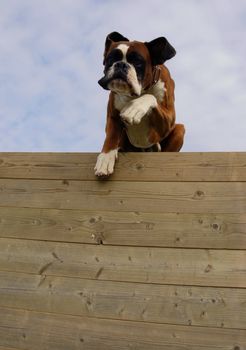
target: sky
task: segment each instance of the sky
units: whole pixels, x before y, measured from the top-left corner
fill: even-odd
[[[108,93],[96,83],[103,74],[102,58],[105,39],[108,33],[116,30],[132,40],[149,41],[160,36],[165,36],[177,51],[177,55],[166,63],[176,84],[176,105],[177,123],[183,123],[187,127],[183,151],[246,151],[246,0],[153,0],[149,1],[129,0],[0,0],[0,153],[5,151],[100,152],[104,139]]]

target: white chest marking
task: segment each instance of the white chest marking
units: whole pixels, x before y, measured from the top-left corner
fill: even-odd
[[[164,97],[166,91],[165,84],[162,80],[159,80],[158,82],[149,89],[147,91],[148,94],[150,94],[154,95],[159,103],[161,103],[163,101]]]
[[[125,95],[115,94],[114,97],[114,107],[119,111],[120,111],[131,101],[136,97],[133,97]]]
[[[146,91],[147,94],[150,94],[156,97],[157,101],[157,102],[161,103],[163,101],[165,94],[166,91],[165,84],[163,81],[159,80],[156,84]],[[115,108],[120,111],[131,101],[136,98],[134,97],[133,97],[125,95],[115,94],[114,103]]]
[[[130,101],[121,109],[120,114],[121,117],[126,126],[126,131],[129,139],[132,144],[137,147],[147,148],[153,145],[149,141],[149,118],[148,116],[152,109],[157,106],[157,101],[154,95],[146,94],[138,98],[133,99]]]
[[[157,102],[160,103],[163,101],[166,89],[163,81],[159,80],[156,84],[146,91],[146,94],[141,96],[137,98],[124,95],[115,95],[114,105],[117,110],[121,112],[121,117],[129,122],[126,127],[126,131],[130,141],[135,147],[146,148],[153,146],[148,140],[149,132],[149,120],[148,115],[155,106],[156,108]]]
[[[149,142],[148,135],[149,137],[149,119],[147,115],[142,118],[140,123],[139,124],[127,125],[126,130],[130,143],[136,147],[143,148],[148,148],[152,146],[153,144]]]
[[[129,139],[132,144],[137,147],[143,148],[147,148],[152,146],[153,144],[149,142],[149,133],[150,129],[149,124],[149,119],[148,115],[157,105],[157,101],[154,95],[146,94],[130,102],[121,112],[121,116],[128,122],[126,130]]]

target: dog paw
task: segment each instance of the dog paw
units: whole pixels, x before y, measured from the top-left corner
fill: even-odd
[[[144,116],[149,113],[152,109],[153,108],[157,107],[157,102],[156,97],[150,94],[146,94],[142,96],[133,100],[126,105],[122,110],[120,114],[121,117],[124,123],[132,125],[133,124],[139,124]]]
[[[114,150],[112,150],[107,153],[105,153],[103,152],[98,155],[96,164],[94,169],[95,171],[95,175],[98,176],[107,176],[113,173],[115,162],[117,158],[118,154],[118,150],[116,149]]]

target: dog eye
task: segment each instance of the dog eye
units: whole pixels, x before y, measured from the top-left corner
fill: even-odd
[[[134,61],[133,64],[138,67],[142,66],[143,62],[142,64],[142,61],[138,60],[139,61]]]
[[[145,62],[144,58],[137,52],[133,51],[127,54],[127,60],[130,64],[134,65],[135,68],[142,68],[144,66]]]
[[[115,49],[107,56],[106,61],[106,65],[109,67],[110,66],[117,61],[120,61],[123,57],[123,55],[121,51],[117,49]]]
[[[113,55],[109,55],[106,60],[106,62],[108,65],[112,65],[116,60],[116,57]]]
[[[108,66],[110,66],[114,63],[115,59],[113,57],[109,57],[106,62]]]
[[[136,60],[132,61],[132,64],[137,68],[141,68],[143,66],[143,62],[140,60]]]

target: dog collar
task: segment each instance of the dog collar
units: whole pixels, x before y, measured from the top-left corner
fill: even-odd
[[[153,69],[153,79],[151,83],[152,84],[150,84],[143,90],[147,90],[154,86],[159,80],[161,71],[160,66],[154,66]]]

